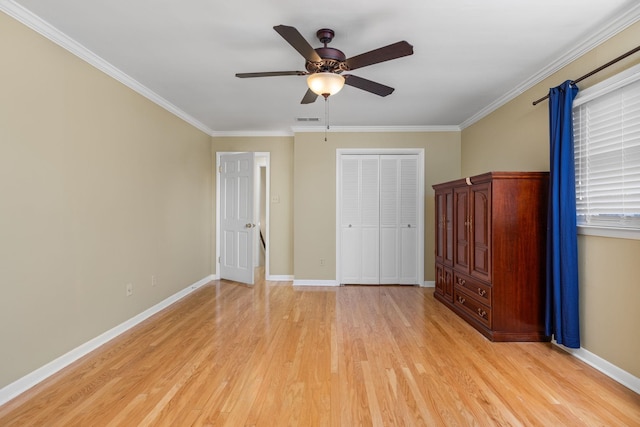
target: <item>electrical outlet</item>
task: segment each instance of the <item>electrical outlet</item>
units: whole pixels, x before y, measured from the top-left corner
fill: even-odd
[[[128,283],[126,286],[126,296],[131,296],[133,293],[133,287],[132,283]]]
[[[151,286],[154,287],[155,287],[157,283],[156,282],[156,278],[155,276],[151,276]]]
[[[324,258],[320,258],[320,266],[325,266],[325,260]]]

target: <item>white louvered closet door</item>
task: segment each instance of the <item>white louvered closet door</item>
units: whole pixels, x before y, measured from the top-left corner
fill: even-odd
[[[359,181],[360,167],[360,163],[357,157],[349,156],[343,156],[340,165],[340,199],[341,203],[340,220],[340,234],[341,270],[340,275],[342,283],[358,283],[361,275],[360,272],[361,268],[360,257],[361,237],[358,225],[360,221]]]
[[[341,222],[342,283],[379,284],[379,170],[379,160],[377,155],[348,155],[342,157],[342,188],[341,199],[342,203]]]
[[[341,283],[354,284],[417,284],[418,256],[418,196],[417,155],[343,155],[341,165]]]
[[[380,208],[380,284],[417,284],[418,256],[418,231],[417,204],[418,200],[417,161],[416,156],[398,155],[385,155],[380,157],[380,185],[381,189]]]

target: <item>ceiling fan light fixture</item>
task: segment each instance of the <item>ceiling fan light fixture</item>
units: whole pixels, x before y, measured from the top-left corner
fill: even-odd
[[[308,75],[307,82],[309,89],[317,94],[326,97],[336,94],[342,89],[345,83],[345,79],[342,75],[330,72],[319,72]]]

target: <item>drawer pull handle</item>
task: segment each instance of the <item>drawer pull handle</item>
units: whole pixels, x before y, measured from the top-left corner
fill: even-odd
[[[464,286],[466,282],[465,280],[458,277],[457,280],[458,284],[462,286]]]
[[[486,291],[484,289],[478,288],[478,294],[483,297],[486,295]]]
[[[483,318],[486,318],[487,314],[486,311],[480,308],[478,308],[477,311],[479,316]]]
[[[458,296],[458,302],[462,304],[464,304],[466,300],[466,299],[460,296]]]

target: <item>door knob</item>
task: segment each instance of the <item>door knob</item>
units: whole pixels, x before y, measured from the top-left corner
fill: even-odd
[[[255,224],[249,223],[248,222],[245,226],[245,228],[250,228],[255,227]]]

